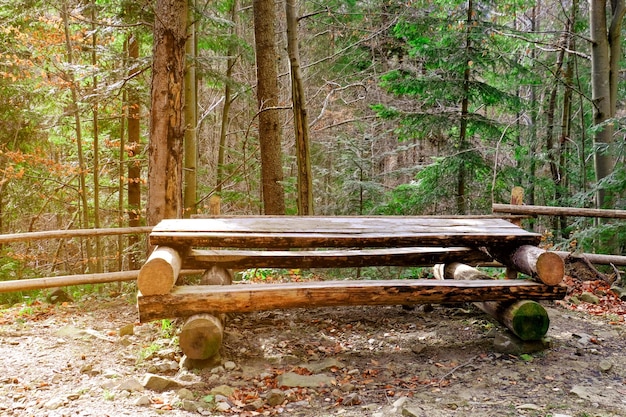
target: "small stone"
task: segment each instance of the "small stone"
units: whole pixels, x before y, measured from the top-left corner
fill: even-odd
[[[197,412],[200,407],[200,405],[198,402],[190,400],[191,399],[183,399],[182,402],[182,409],[189,412]]]
[[[65,398],[59,397],[54,397],[46,402],[43,407],[49,410],[55,410],[61,407],[65,404],[66,400]]]
[[[341,385],[340,390],[345,393],[354,391],[356,389],[355,385],[350,383],[346,383],[346,384]]]
[[[404,417],[420,417],[424,415],[422,409],[417,407],[406,407],[402,409],[402,411],[401,415]]]
[[[259,410],[263,408],[265,404],[262,399],[258,398],[244,406],[244,410],[249,411],[255,411]]]
[[[612,367],[612,363],[607,360],[601,360],[599,364],[599,367],[602,372],[608,372]]]
[[[311,375],[300,375],[292,372],[288,372],[279,376],[277,379],[278,386],[294,387],[313,388],[317,388],[321,386],[327,386],[331,384],[333,380],[333,378],[323,374]]]
[[[343,396],[342,405],[347,406],[353,406],[357,405],[361,403],[361,399],[357,393],[351,393],[344,397]]]
[[[151,404],[150,396],[144,395],[142,396],[141,396],[135,401],[135,405],[138,406],[146,406]]]
[[[192,400],[195,398],[193,392],[186,388],[182,388],[177,392],[177,396],[182,400]]]
[[[59,288],[58,288],[54,290],[47,296],[47,301],[52,304],[60,304],[68,302],[73,302],[73,301],[72,297],[68,295],[65,291]]]
[[[539,406],[534,404],[528,403],[527,404],[523,404],[516,407],[516,409],[521,410],[529,410],[540,411],[543,409]]]
[[[224,372],[225,370],[226,369],[222,366],[218,366],[211,369],[211,374],[220,374]]]
[[[426,349],[426,345],[424,344],[419,343],[411,347],[411,351],[416,354],[420,354]]]
[[[231,405],[226,402],[220,402],[216,404],[215,410],[219,412],[225,412],[231,409]]]
[[[140,392],[144,390],[144,388],[142,384],[134,378],[123,380],[119,385],[115,388],[121,391],[136,392]]]
[[[127,324],[119,328],[118,333],[120,337],[129,336],[134,335],[134,324]]]
[[[393,408],[398,409],[404,406],[409,399],[408,397],[402,397],[398,399],[392,404]]]
[[[276,389],[272,389],[267,393],[266,398],[265,400],[267,404],[273,407],[280,405],[284,402],[286,397],[284,392],[282,390]]]
[[[233,395],[235,390],[235,389],[227,385],[222,385],[212,388],[209,394],[216,395],[214,396],[220,395],[227,398]]]
[[[588,292],[584,292],[580,294],[579,298],[581,301],[586,302],[592,304],[598,304],[599,302],[599,297],[592,293]]]
[[[235,370],[237,366],[236,365],[234,362],[230,361],[226,361],[223,366],[226,371],[231,371]]]
[[[141,383],[143,387],[150,390],[159,392],[164,390],[178,387],[180,384],[176,381],[172,379],[153,374],[147,373]]]

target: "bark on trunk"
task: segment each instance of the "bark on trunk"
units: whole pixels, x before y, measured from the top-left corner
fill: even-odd
[[[429,280],[384,280],[379,281],[342,281],[304,282],[280,284],[253,284],[226,286],[178,286],[168,294],[137,297],[141,322],[162,318],[185,317],[208,312],[215,313],[249,312],[279,309],[340,306],[355,305],[410,305],[420,303],[453,303],[479,301],[515,301],[521,299],[562,299],[565,295],[566,289],[562,286],[548,286],[523,280],[481,280],[460,282]]]
[[[298,215],[313,215],[313,204],[312,181],[309,135],[309,129],[305,95],[300,69],[300,58],[298,42],[298,24],[295,0],[286,0],[287,37],[288,43],[288,52],[291,70],[292,94],[292,102],[294,118],[294,127],[297,157],[298,173]]]
[[[275,33],[276,14],[274,0],[253,0],[257,71],[257,95],[259,110],[259,135],[261,158],[262,196],[265,214],[285,215],[285,207],[283,185],[281,138],[279,116],[277,109],[279,98]]]
[[[183,108],[184,99],[185,46],[187,35],[187,0],[162,0],[156,2],[155,13],[152,77],[150,138],[148,178],[148,223],[154,225],[164,218],[179,218],[182,214],[182,159],[185,125]]]

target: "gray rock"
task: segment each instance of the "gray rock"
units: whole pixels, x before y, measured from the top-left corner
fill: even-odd
[[[146,395],[143,395],[138,398],[137,399],[134,404],[137,406],[147,406],[151,404],[151,402],[150,397]]]
[[[164,377],[158,375],[147,373],[141,382],[141,385],[146,389],[159,392],[179,387],[180,385],[178,382],[170,378]]]
[[[196,412],[205,404],[188,399],[183,399],[181,405],[183,410],[190,412]]]
[[[599,364],[599,367],[602,372],[607,372],[612,369],[612,364],[610,361],[606,360],[601,360]]]
[[[409,399],[408,397],[401,397],[398,399],[392,404],[393,408],[398,409],[405,405]]]
[[[226,361],[223,366],[226,371],[231,371],[235,370],[237,366],[236,365],[234,362],[230,361]]]
[[[265,400],[267,404],[273,407],[280,405],[285,401],[286,396],[284,392],[282,390],[278,389],[271,389],[267,394]]]
[[[342,405],[347,406],[354,406],[360,404],[361,402],[360,396],[356,393],[352,393],[347,395],[342,399]]]
[[[63,406],[66,402],[66,398],[60,397],[54,397],[49,400],[44,404],[44,408],[50,410],[55,410]]]
[[[316,388],[322,386],[327,386],[331,384],[334,378],[328,376],[324,374],[308,375],[300,375],[292,372],[288,372],[279,376],[277,379],[278,386],[295,387],[312,388]]]
[[[412,406],[410,407],[406,407],[402,409],[401,415],[404,417],[420,417],[424,416],[424,410],[418,407],[414,407]]]
[[[215,410],[219,412],[225,412],[231,409],[232,408],[230,404],[226,402],[220,402],[216,404]]]

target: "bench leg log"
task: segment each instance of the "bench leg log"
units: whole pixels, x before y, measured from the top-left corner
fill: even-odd
[[[531,277],[536,280],[545,284],[554,286],[560,284],[563,280],[565,272],[564,260],[556,252],[549,252],[535,246],[527,245],[523,245],[511,251],[501,251],[495,250],[494,257],[501,263]]]
[[[545,336],[549,327],[549,317],[544,307],[535,301],[529,300],[520,300],[516,301],[505,301],[501,302],[497,301],[475,302],[473,304],[496,319],[522,340],[526,341],[539,340]],[[489,276],[474,268],[464,264],[458,263],[454,263],[447,265],[436,265],[434,268],[434,274],[437,279],[451,279],[480,280],[489,279]]]
[[[222,344],[225,320],[225,314],[218,314],[214,315],[205,313],[191,316],[184,324],[179,337],[179,344],[183,353],[190,359],[199,360],[204,360],[209,359],[217,355]],[[202,277],[201,282],[202,285],[231,285],[233,278],[232,272],[230,270],[217,266],[213,266],[206,270]]]
[[[179,344],[183,352],[189,359],[202,360],[208,359],[216,355],[219,351],[222,343],[224,326],[222,319],[210,314],[199,314],[190,317],[185,323],[179,336]]]
[[[182,265],[182,258],[178,251],[172,248],[160,246],[162,247],[156,247],[140,270],[137,280],[138,291],[143,295],[148,295],[167,294],[177,282]]]

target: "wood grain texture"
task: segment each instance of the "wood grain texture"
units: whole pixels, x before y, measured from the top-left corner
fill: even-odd
[[[188,286],[176,287],[168,294],[147,296],[141,295],[137,298],[141,322],[164,318],[185,317],[206,312],[219,313],[248,312],[278,309],[359,305],[408,305],[420,303],[452,303],[478,301],[500,301],[526,299],[559,299],[564,297],[566,288],[561,286],[548,286],[524,280],[474,280],[470,281],[408,280],[379,280],[375,281],[333,281],[275,284],[247,284],[228,286]]]
[[[139,273],[137,280],[138,290],[144,295],[164,294],[169,292],[176,282],[182,267],[182,258],[178,251],[172,248],[162,246],[156,248],[142,267]]]
[[[254,268],[341,268],[375,266],[428,266],[437,263],[444,263],[462,260],[464,262],[472,264],[491,261],[488,255],[480,251],[462,247],[443,248],[439,247],[407,248],[390,248],[355,250],[313,250],[289,251],[235,250],[196,250],[191,250],[189,254],[183,261],[184,268],[204,268],[216,265],[225,268],[235,268],[239,269]]]
[[[257,248],[285,249],[290,248],[334,247],[341,248],[444,246],[470,246],[538,244],[541,235],[526,231],[505,220],[489,218],[461,218],[386,216],[365,217],[361,216],[304,217],[292,216],[238,216],[234,217],[217,217],[202,219],[170,219],[161,221],[152,231],[149,242],[153,245],[170,245],[204,247]]]

